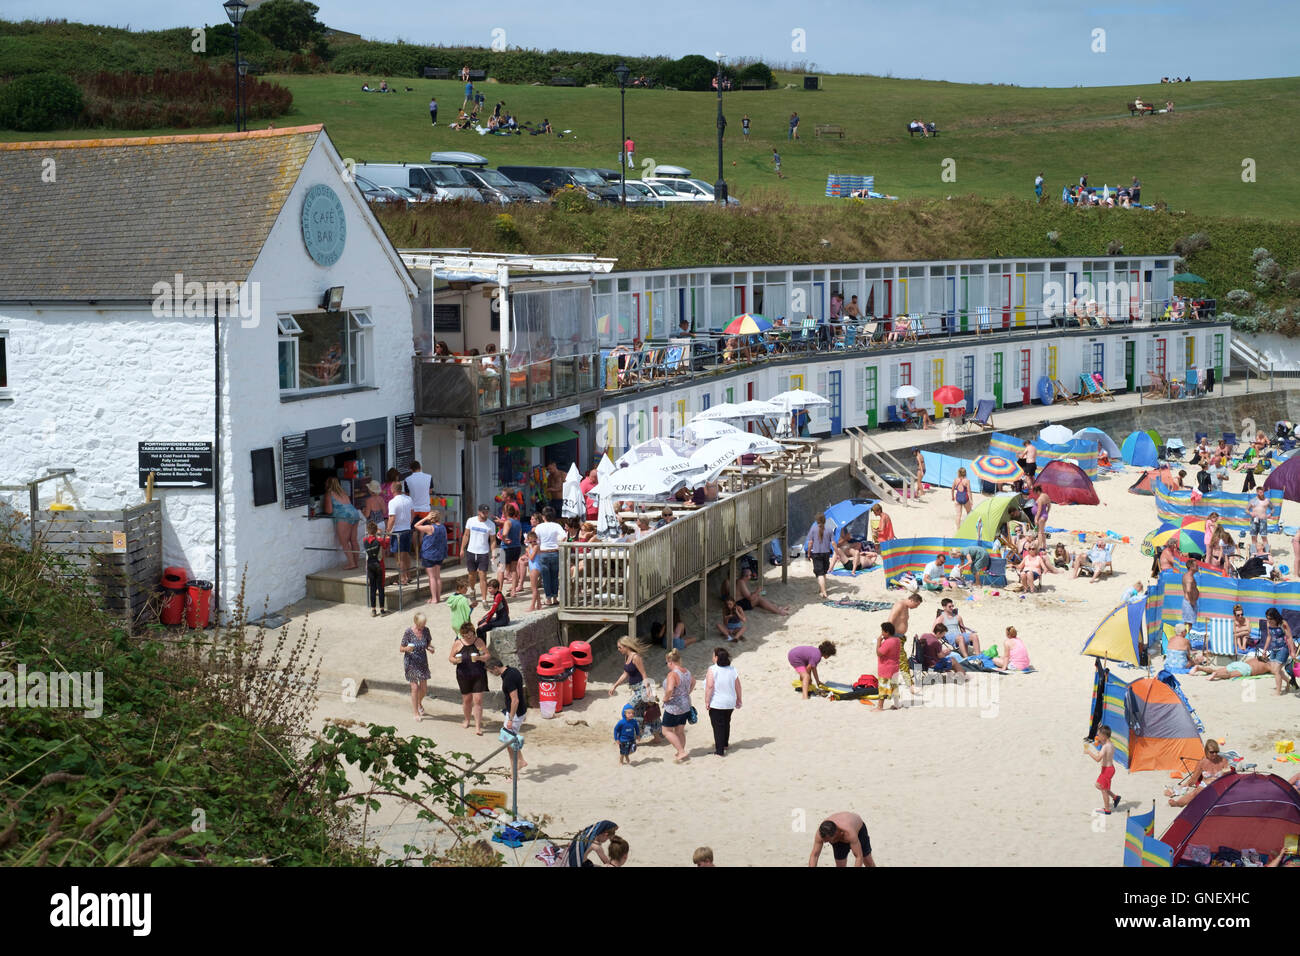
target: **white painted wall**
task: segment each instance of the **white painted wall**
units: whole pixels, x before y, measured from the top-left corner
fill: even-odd
[[[303,597],[307,573],[344,564],[329,519],[306,519],[307,507],[285,510],[283,501],[253,507],[250,451],[268,446],[276,449],[277,483],[281,477],[280,437],[322,427],[341,426],[345,418],[360,421],[410,412],[413,408],[412,327],[415,289],[357,192],[340,178],[342,161],[324,136],[313,149],[249,277],[262,284],[261,317],[250,328],[233,321],[226,334],[229,425],[225,464],[230,480],[229,517],[223,576],[236,585],[247,570],[246,602],[259,613],[264,603],[274,610]],[[344,286],[343,309],[368,308],[374,321],[371,378],[373,389],[285,402],[279,400],[276,313],[318,309],[327,287]],[[299,219],[304,193],[319,182],[331,186],[343,202],[347,219],[347,242],[339,262],[325,269],[309,257],[303,240]],[[388,440],[389,462],[393,452],[390,420]],[[334,551],[308,551],[308,545]]]
[[[1277,370],[1300,370],[1300,339],[1291,338],[1275,333],[1241,335],[1244,341],[1263,355],[1267,360],[1272,362]]]

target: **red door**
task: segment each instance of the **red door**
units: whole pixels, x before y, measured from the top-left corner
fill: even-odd
[[[1027,405],[1030,401],[1031,387],[1030,383],[1031,367],[1031,353],[1029,349],[1022,349],[1020,352],[1020,376],[1022,396],[1022,401]]]
[[[1162,376],[1166,375],[1167,356],[1166,355],[1167,339],[1161,338],[1156,339],[1155,366],[1156,372]]]

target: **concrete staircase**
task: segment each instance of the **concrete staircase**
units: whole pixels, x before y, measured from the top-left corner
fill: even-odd
[[[368,606],[366,576],[364,567],[351,570],[336,568],[326,569],[306,575],[307,597],[334,603]],[[397,570],[391,569],[387,572],[385,585],[387,605],[391,608],[405,607],[417,602],[427,601],[430,597],[426,574],[423,568],[411,568],[411,584],[399,588]],[[454,590],[456,580],[468,574],[467,570],[459,564],[444,563],[441,574],[443,598]]]

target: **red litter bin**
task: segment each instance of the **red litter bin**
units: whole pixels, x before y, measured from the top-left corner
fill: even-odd
[[[537,667],[537,674],[539,681],[539,704],[543,719],[551,719],[562,710],[560,679],[563,670],[553,655],[548,652],[539,656]]]
[[[188,577],[185,567],[169,567],[164,570],[162,577],[162,586],[165,592],[160,613],[160,620],[163,625],[176,626],[182,622],[186,599],[186,590]]]
[[[187,584],[187,593],[185,605],[185,622],[188,627],[195,628],[204,628],[208,626],[210,615],[210,608],[213,585],[210,581],[196,580],[190,580]]]
[[[569,646],[569,650],[573,659],[575,668],[573,675],[573,695],[575,700],[585,699],[588,671],[593,662],[591,646],[587,641],[572,641]]]
[[[554,657],[562,669],[562,674],[560,675],[563,705],[568,706],[572,705],[574,698],[573,674],[574,670],[574,657],[567,646],[560,645],[550,648],[547,652]]]

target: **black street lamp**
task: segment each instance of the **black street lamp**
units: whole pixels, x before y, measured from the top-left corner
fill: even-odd
[[[248,9],[248,4],[241,0],[226,0],[223,6],[234,30],[234,47],[236,67],[236,131],[242,131],[243,127],[242,116],[242,77],[247,65],[242,63],[239,56],[239,28]]]
[[[724,178],[723,169],[723,137],[725,129],[726,121],[723,115],[723,97],[722,55],[719,51],[715,56],[717,60],[717,72],[715,82],[717,90],[717,127],[718,167],[717,180],[715,184],[715,200],[724,206],[728,203],[728,188]]]
[[[620,160],[621,206],[626,209],[626,180],[625,176],[626,160],[625,152],[626,136],[625,113],[625,91],[630,72],[629,68],[622,60],[613,71],[617,79],[620,91],[620,108],[621,134],[619,154]]]

